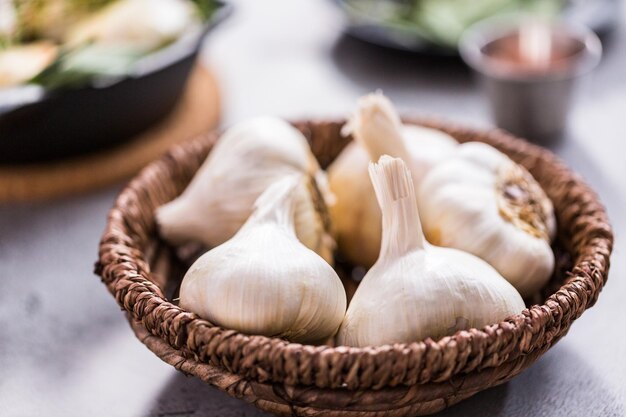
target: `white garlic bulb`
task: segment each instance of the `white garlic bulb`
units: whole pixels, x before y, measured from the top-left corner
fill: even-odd
[[[458,250],[432,246],[425,239],[422,231],[410,173],[402,160],[384,156],[377,163],[370,166],[370,174],[382,212],[383,232],[382,246],[379,258],[363,279],[351,301],[337,336],[338,344],[358,347],[397,343],[409,343],[429,337],[436,339],[463,329],[478,328],[501,321],[512,315],[520,313],[525,307],[522,299],[515,289],[488,264],[475,256]]]
[[[551,201],[529,172],[489,145],[476,142],[471,142],[459,146],[456,156],[435,167],[425,178],[419,191],[418,200],[426,237],[432,244],[460,249],[480,257],[489,263],[497,270],[525,297],[537,291],[549,280],[554,268],[554,255],[549,244],[556,233],[556,222]]]
[[[330,209],[331,216],[340,252],[353,263],[367,267],[371,266],[376,260],[380,250],[381,230],[381,215],[372,186],[367,174],[367,169],[370,159],[376,161],[381,155],[386,154],[409,161],[414,182],[418,188],[422,179],[435,164],[452,155],[458,144],[451,136],[437,130],[414,125],[403,125],[391,102],[380,93],[366,95],[359,100],[357,112],[344,128],[344,133],[352,133],[356,140],[346,147],[328,169],[328,175],[330,187],[336,197],[336,202]]]
[[[313,342],[322,341],[335,334],[345,313],[346,305],[346,295],[340,280],[333,268],[318,255],[306,247],[295,237],[294,216],[297,202],[295,190],[299,184],[307,178],[297,174],[289,176],[270,186],[257,200],[255,212],[233,238],[202,255],[191,267],[184,277],[180,291],[180,302],[182,307],[196,313],[212,323],[249,334],[283,337],[296,342]]]
[[[242,122],[231,127],[222,135],[193,179],[181,196],[157,209],[156,216],[161,235],[173,244],[180,244],[192,241],[200,241],[208,247],[217,246],[233,236],[252,213],[254,202],[269,185],[286,176],[298,173],[307,175],[307,180],[296,187],[296,208],[295,221],[297,234],[303,243],[331,263],[334,243],[329,231],[330,225],[327,204],[333,200],[329,192],[326,178],[313,155],[305,138],[297,129],[280,119],[269,117],[261,117]]]

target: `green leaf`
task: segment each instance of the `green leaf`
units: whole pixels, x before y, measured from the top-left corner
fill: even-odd
[[[200,16],[203,21],[207,21],[219,7],[218,3],[212,0],[191,0],[195,4],[198,10]]]
[[[30,81],[39,84],[48,89],[56,89],[83,86],[98,78],[105,79],[114,79],[128,75],[136,61],[143,55],[141,51],[128,47],[121,47],[120,45],[110,46],[90,44],[71,51],[66,51],[60,54],[56,61],[41,73]]]
[[[517,13],[525,13],[538,14],[544,16],[555,16],[565,5],[568,0],[383,0],[379,1],[367,0],[347,0],[349,13],[364,15],[384,26],[395,29],[401,29],[440,45],[455,48],[462,33],[471,25],[486,18],[497,15]]]

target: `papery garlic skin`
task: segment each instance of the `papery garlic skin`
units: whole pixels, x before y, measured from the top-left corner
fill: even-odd
[[[333,268],[318,255],[306,247],[296,238],[293,220],[296,203],[295,190],[301,180],[297,175],[285,178],[269,187],[259,198],[256,211],[233,238],[204,254],[194,263],[184,277],[180,291],[181,306],[196,313],[212,323],[249,334],[283,337],[296,342],[318,342],[334,335],[340,324],[346,310],[346,295],[340,280]]]
[[[252,213],[254,202],[272,183],[289,175],[305,173],[306,177],[297,188],[295,221],[297,234],[306,246],[316,251],[331,263],[334,243],[329,231],[330,225],[326,204],[332,200],[325,175],[315,159],[305,138],[297,129],[280,119],[271,117],[261,117],[245,121],[231,127],[221,136],[205,161],[181,196],[157,209],[156,216],[160,232],[166,240],[176,245],[196,240],[210,247],[214,247],[224,242],[235,234]]]
[[[416,125],[403,125],[402,131],[404,142],[408,152],[411,165],[411,170],[416,189],[419,189],[419,186],[429,171],[438,163],[452,156],[459,144],[453,137],[439,130]],[[383,155],[377,155],[378,158]]]
[[[555,259],[550,244],[556,232],[556,222],[551,202],[534,178],[522,167],[511,161],[508,157],[487,144],[471,142],[459,146],[457,155],[430,171],[420,187],[418,200],[426,237],[433,244],[455,248],[471,253],[485,260],[503,275],[525,297],[533,294],[546,284],[553,272]]]
[[[523,300],[516,290],[487,263],[470,254],[453,249],[434,247],[427,242],[422,233],[410,174],[400,159],[382,157],[378,163],[369,169],[383,213],[383,241],[379,259],[364,277],[351,301],[337,336],[337,344],[359,347],[398,343],[410,343],[430,337],[436,339],[463,329],[478,328],[501,321],[522,311],[525,307]]]
[[[380,209],[376,200],[373,188],[367,176],[367,166],[370,160],[369,155],[362,147],[353,142],[347,146],[328,169],[328,174],[330,189],[336,197],[335,204],[329,207],[330,216],[332,220],[333,228],[340,254],[355,264],[370,267],[378,257],[381,236]]]
[[[336,198],[336,203],[329,208],[340,252],[353,263],[367,267],[373,265],[379,255],[381,236],[381,213],[367,171],[370,160],[376,161],[384,153],[410,162],[414,182],[418,187],[424,177],[433,166],[453,154],[458,144],[452,137],[438,130],[415,125],[403,125],[391,102],[380,93],[365,96],[359,100],[358,109],[354,116],[344,127],[344,133],[352,133],[356,141],[349,143],[328,169],[328,176],[331,189]]]
[[[487,263],[467,253],[452,249],[442,252],[440,248],[426,244],[429,252],[419,251],[413,254],[412,259],[390,263],[375,264],[361,282],[349,306],[337,339],[338,344],[359,347],[398,343],[409,343],[429,338],[435,339],[471,328],[479,328],[502,321],[508,317],[522,312],[525,307],[521,295]]]

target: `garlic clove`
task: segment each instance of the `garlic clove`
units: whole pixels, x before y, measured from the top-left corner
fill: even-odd
[[[556,230],[556,224],[552,204],[539,185],[526,170],[495,149],[486,144],[470,142],[459,146],[457,155],[439,165],[428,173],[419,191],[419,206],[426,236],[431,243],[466,251],[480,257],[496,268],[524,296],[529,296],[546,284],[554,268],[554,257],[550,244]]]
[[[379,253],[381,237],[381,213],[371,183],[368,179],[367,168],[370,159],[377,160],[383,154],[399,157],[410,162],[414,182],[418,188],[424,177],[434,165],[452,155],[458,144],[452,137],[440,131],[420,126],[402,125],[398,115],[390,101],[380,93],[365,96],[359,100],[357,111],[344,127],[343,134],[353,134],[355,140],[346,147],[328,169],[331,190],[336,195],[336,203],[329,208],[340,253],[355,264],[370,267],[376,260]]]
[[[192,241],[198,241],[209,247],[217,246],[233,236],[252,213],[254,202],[270,184],[286,176],[300,173],[307,175],[308,181],[303,181],[302,191],[297,194],[296,228],[298,235],[311,247],[331,263],[334,242],[330,234],[330,224],[326,206],[331,199],[325,175],[315,159],[305,138],[297,129],[280,119],[269,117],[260,117],[237,124],[230,128],[222,135],[205,161],[181,196],[157,209],[156,216],[161,235],[171,243],[178,245]]]
[[[432,246],[425,239],[422,232],[410,173],[401,160],[383,156],[378,163],[371,165],[370,173],[383,214],[383,242],[379,258],[363,279],[352,300],[337,336],[337,344],[361,347],[397,343],[409,343],[429,337],[437,338],[473,327],[478,328],[501,321],[510,316],[521,312],[525,307],[522,299],[515,289],[487,263],[472,255],[458,250]]]
[[[352,133],[356,141],[362,145],[368,152],[372,160],[378,160],[379,157],[385,154],[395,155],[406,160],[410,160],[404,141],[402,134],[402,123],[392,104],[381,92],[370,94],[359,99],[357,111],[350,122],[346,126],[343,133]]]
[[[299,342],[319,341],[334,335],[340,324],[346,309],[346,297],[341,282],[332,267],[313,251],[307,248],[295,237],[294,217],[297,204],[296,189],[302,182],[302,176],[288,176],[271,186],[258,198],[255,212],[238,232],[231,239],[201,256],[192,266],[183,279],[180,292],[181,306],[194,312],[212,323],[246,333],[280,337]]]

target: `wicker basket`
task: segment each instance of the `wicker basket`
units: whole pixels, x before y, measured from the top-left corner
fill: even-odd
[[[183,276],[184,267],[171,249],[157,238],[153,213],[155,208],[180,194],[210,150],[218,134],[211,133],[185,144],[174,147],[164,157],[148,166],[122,191],[108,217],[108,223],[101,241],[96,271],[127,315],[138,338],[164,361],[262,409],[281,415],[308,415],[341,417],[372,416],[414,416],[434,413],[487,388],[506,382],[526,368],[566,334],[572,322],[595,302],[607,278],[613,238],[606,214],[595,193],[550,152],[499,131],[477,131],[420,119],[419,124],[441,129],[462,141],[483,141],[496,147],[529,169],[553,200],[560,228],[556,246],[560,267],[537,304],[501,323],[461,332],[437,341],[429,339],[415,343],[359,348],[299,345],[275,338],[248,335],[216,327],[171,303],[169,299]],[[308,139],[322,166],[328,165],[349,140],[340,136],[341,121],[295,123]]]

